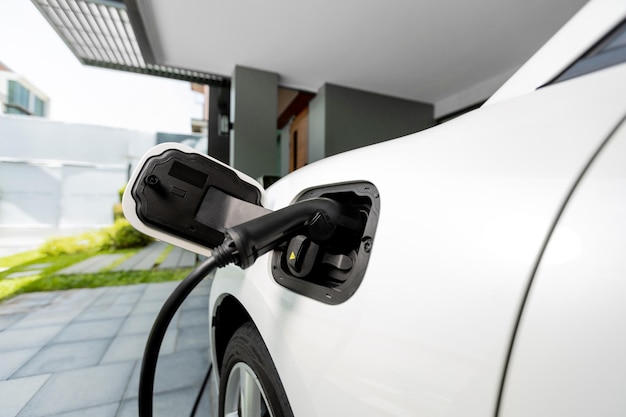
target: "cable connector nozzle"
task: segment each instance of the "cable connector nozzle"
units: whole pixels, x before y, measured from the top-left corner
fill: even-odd
[[[331,239],[339,229],[347,229],[351,231],[359,231],[363,226],[363,221],[358,212],[352,211],[337,201],[327,198],[316,198],[297,203],[233,227],[226,229],[226,238],[232,240],[235,246],[238,259],[235,263],[242,268],[247,268],[253,264],[256,259],[297,234],[305,235],[315,242],[322,243]]]

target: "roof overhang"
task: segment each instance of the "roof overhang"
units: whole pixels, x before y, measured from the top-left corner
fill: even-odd
[[[164,77],[211,85],[226,85],[230,82],[229,78],[196,70],[191,70],[175,66],[161,65],[156,61],[143,23],[133,2],[129,2],[129,7],[122,0],[31,0],[34,4],[81,63],[93,66]]]
[[[485,100],[498,88],[572,16],[585,4],[588,0],[484,0],[445,2],[430,0],[393,1],[373,0],[319,0],[312,2],[277,0],[255,1],[175,0],[32,0],[78,58],[85,64],[181,79],[215,85],[227,85],[236,65],[277,73],[280,86],[314,93],[327,83],[435,105],[435,117],[441,117]]]
[[[439,117],[485,100],[498,88],[585,4],[588,0],[475,0],[471,1],[401,0],[323,0],[309,1],[267,0],[261,2],[253,0],[224,1],[220,0],[124,0],[129,4],[135,4],[146,27],[155,60],[162,65],[182,66],[231,77],[237,65],[277,73],[281,86],[315,93],[326,83],[435,105],[435,116]]]

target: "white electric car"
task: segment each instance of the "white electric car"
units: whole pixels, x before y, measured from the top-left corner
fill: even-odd
[[[212,283],[209,311],[212,355],[219,416],[327,417],[334,416],[500,416],[626,416],[626,121],[626,3],[622,0],[592,0],[481,108],[424,132],[327,158],[287,176],[264,192],[262,206],[275,211],[304,199],[319,197],[334,199],[360,213],[362,224],[358,238],[337,247],[320,246],[299,235],[259,258],[247,270],[232,266],[217,271]]]

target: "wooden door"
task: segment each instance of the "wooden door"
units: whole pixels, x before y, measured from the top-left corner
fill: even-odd
[[[290,144],[289,148],[290,156],[289,161],[290,172],[291,172],[307,164],[308,160],[308,106],[298,114],[293,121],[290,128]]]

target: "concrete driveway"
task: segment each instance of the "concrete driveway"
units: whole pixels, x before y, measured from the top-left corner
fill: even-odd
[[[137,416],[138,377],[145,342],[155,317],[164,301],[179,282],[23,294],[0,304],[0,417],[88,416],[97,417]],[[154,416],[188,416],[200,389],[209,366],[208,305],[209,279],[205,279],[190,295],[173,320],[162,346],[155,386]],[[205,392],[197,415],[210,416],[209,399]]]

